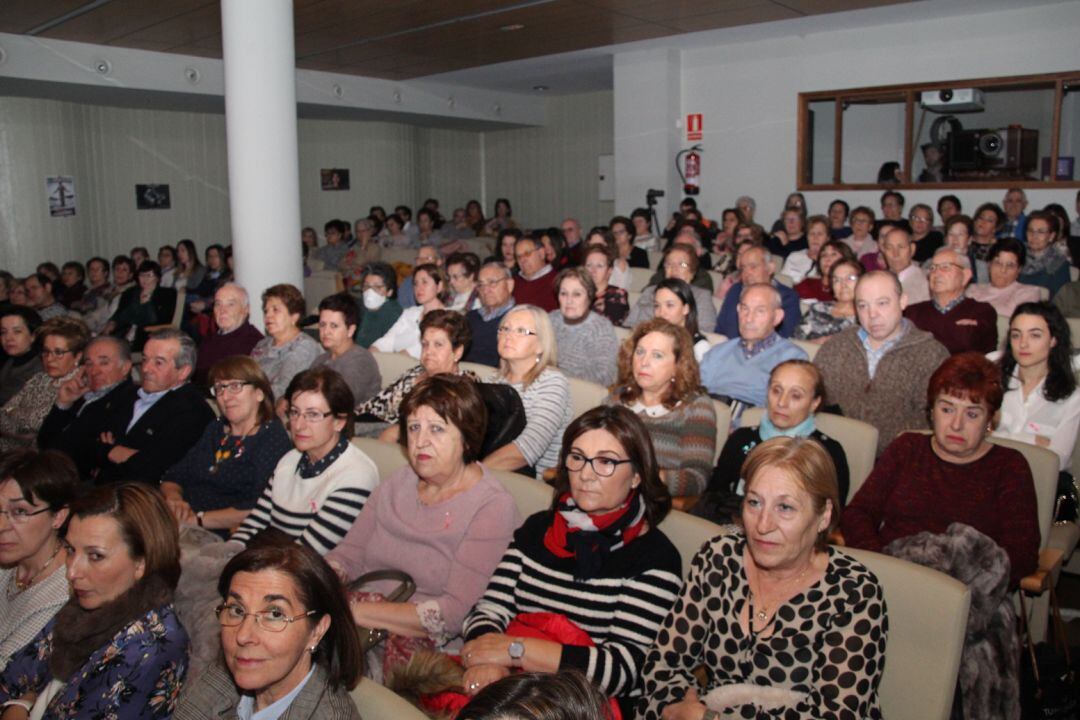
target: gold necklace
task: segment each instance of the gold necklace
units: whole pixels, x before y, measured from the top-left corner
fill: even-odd
[[[813,567],[813,559],[793,580],[788,580],[781,583],[781,587],[786,587],[792,584],[797,584]],[[768,605],[764,605],[754,613],[756,618],[759,622],[764,622],[769,618]],[[754,599],[755,595],[751,587],[749,601],[753,610]]]
[[[29,588],[46,569],[50,566],[52,562],[57,556],[63,547],[59,542],[56,548],[43,566],[33,575],[25,581],[19,581],[17,575],[17,569],[13,576],[16,590],[16,593],[24,591]]]

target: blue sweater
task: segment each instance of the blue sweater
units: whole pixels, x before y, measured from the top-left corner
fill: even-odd
[[[796,291],[774,280],[772,284],[780,293],[784,317],[777,332],[784,338],[790,338],[802,321],[802,315],[800,305],[800,299]],[[735,338],[739,337],[737,307],[743,287],[741,281],[732,285],[725,297],[715,325],[715,332],[724,335],[729,338]]]
[[[775,366],[789,359],[808,359],[807,353],[788,340],[782,338],[766,349],[747,360],[740,346],[742,340],[736,337],[709,350],[700,363],[702,381],[710,394],[727,396],[757,406],[765,406],[769,376]]]

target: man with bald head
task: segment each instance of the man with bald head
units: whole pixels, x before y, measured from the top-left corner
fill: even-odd
[[[205,386],[210,368],[221,359],[235,355],[249,355],[257,342],[263,338],[263,334],[249,322],[250,305],[247,291],[241,286],[229,282],[217,290],[214,298],[213,311],[217,332],[203,340],[199,349],[195,374],[195,383]]]
[[[729,337],[735,337],[739,332],[739,322],[737,309],[744,286],[761,283],[771,284],[779,294],[784,313],[778,331],[782,337],[789,338],[802,321],[799,295],[792,289],[775,280],[776,263],[771,253],[765,247],[753,246],[740,251],[737,258],[739,281],[733,284],[726,294],[715,324],[715,332]],[[702,322],[703,329],[709,327]]]
[[[754,406],[765,406],[770,373],[775,366],[789,359],[807,359],[807,354],[800,348],[778,334],[775,328],[782,322],[784,313],[779,292],[770,283],[758,283],[747,286],[742,292],[737,305],[739,336],[710,349],[701,360],[702,383],[712,395],[728,401],[735,400]]]
[[[904,315],[919,328],[929,332],[953,354],[969,351],[974,351],[985,354],[994,351],[997,345],[997,316],[995,308],[991,305],[965,296],[964,292],[973,275],[967,256],[946,247],[938,250],[933,256],[929,277],[931,300],[907,306]]]
[[[844,415],[869,423],[879,430],[877,453],[881,454],[891,441],[904,430],[927,428],[926,391],[930,376],[950,354],[931,334],[919,329],[902,316],[908,300],[899,281],[892,272],[877,270],[863,275],[856,286],[855,303],[859,324],[832,336],[821,348],[814,359],[824,378],[828,402],[839,406]]]

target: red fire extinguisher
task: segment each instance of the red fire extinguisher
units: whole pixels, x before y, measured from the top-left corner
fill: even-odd
[[[699,144],[688,149],[680,151],[676,158],[676,168],[683,182],[683,190],[686,195],[697,195],[700,191],[701,153],[703,149]],[[681,163],[682,158],[685,154],[685,164]]]

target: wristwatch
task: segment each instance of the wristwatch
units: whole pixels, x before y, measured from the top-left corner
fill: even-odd
[[[521,639],[516,639],[511,642],[508,648],[508,653],[512,661],[512,665],[516,667],[521,667],[521,661],[525,653],[525,645]]]

